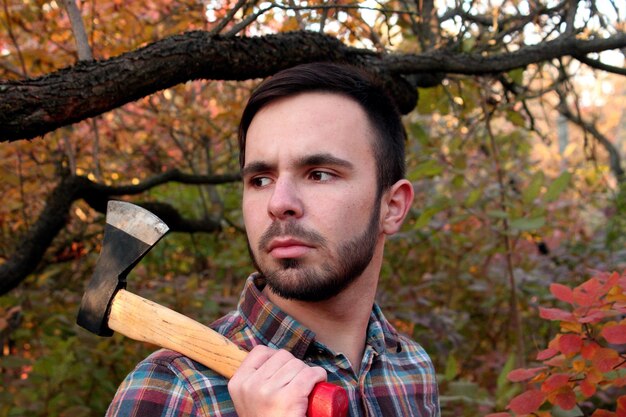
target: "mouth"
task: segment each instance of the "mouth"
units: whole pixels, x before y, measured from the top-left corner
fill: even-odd
[[[275,239],[271,241],[268,247],[268,251],[270,255],[277,259],[296,258],[301,257],[305,255],[314,248],[311,244],[292,238],[287,238],[285,239]]]

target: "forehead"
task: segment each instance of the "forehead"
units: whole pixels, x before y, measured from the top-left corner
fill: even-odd
[[[373,150],[374,132],[364,109],[354,100],[341,94],[322,92],[307,92],[273,101],[259,110],[252,120],[247,132],[245,149],[246,165],[252,160],[283,156],[301,157],[313,153],[328,153],[357,162],[373,162]]]

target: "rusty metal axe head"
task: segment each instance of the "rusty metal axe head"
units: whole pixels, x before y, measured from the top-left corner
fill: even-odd
[[[166,234],[169,229],[165,223],[152,213],[138,206],[123,201],[110,201],[107,206],[106,222],[101,252],[92,277],[83,296],[77,319],[78,324],[91,332],[101,336],[110,336],[114,333],[108,327],[107,322],[110,305],[117,291],[126,287],[126,276],[148,251]]]

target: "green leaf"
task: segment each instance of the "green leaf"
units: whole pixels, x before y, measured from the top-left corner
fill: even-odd
[[[489,210],[491,211],[487,211],[486,213],[488,216],[500,219],[508,219],[509,216],[507,212],[499,210]]]
[[[443,86],[439,85],[437,87],[429,88],[418,88],[419,98],[417,109],[420,114],[430,114],[436,111],[443,114],[449,114],[449,102],[445,93]]]
[[[520,127],[524,127],[526,125],[526,121],[522,115],[518,112],[510,110],[506,112],[507,114],[507,119],[516,126]]]
[[[408,130],[411,137],[416,139],[420,144],[424,146],[428,145],[429,139],[429,135],[420,123],[410,123]]]
[[[440,206],[432,206],[426,208],[423,210],[413,226],[414,229],[419,229],[426,226],[432,217],[444,208]]]
[[[464,203],[465,207],[469,208],[473,207],[482,195],[483,191],[482,188],[474,188],[468,195]]]
[[[518,68],[508,72],[509,77],[510,77],[513,82],[519,85],[523,85],[524,68]]]
[[[515,219],[510,221],[510,227],[519,231],[523,231],[534,230],[539,228],[545,225],[545,221],[546,221],[545,217],[537,217],[535,218],[521,218]]]
[[[508,357],[506,362],[499,374],[497,380],[497,393],[499,393],[509,385],[511,385],[507,378],[508,373],[512,371],[515,365],[515,355],[511,353]]]
[[[452,381],[459,373],[459,366],[458,362],[454,356],[455,355],[450,355],[447,360],[446,365],[444,376],[445,380],[450,381]]]
[[[545,180],[545,176],[541,170],[533,175],[529,185],[523,190],[522,195],[522,199],[525,204],[530,204],[539,196],[540,192]]]
[[[568,171],[564,172],[552,182],[548,188],[544,197],[546,202],[552,202],[556,200],[562,192],[566,189],[569,184],[572,175]]]
[[[414,181],[426,178],[430,178],[438,175],[443,172],[443,167],[437,161],[433,160],[428,160],[419,164],[412,170],[408,176],[409,180]]]

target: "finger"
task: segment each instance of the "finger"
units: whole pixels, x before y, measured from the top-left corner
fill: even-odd
[[[239,369],[246,369],[257,370],[270,358],[278,351],[263,345],[258,345],[253,348],[247,355],[240,365]]]
[[[273,373],[267,380],[268,383],[276,387],[283,387],[287,385],[300,373],[304,370],[310,367],[305,363],[297,358],[293,358],[283,363],[279,368],[278,368],[273,371]]]
[[[245,381],[255,374],[260,367],[276,352],[276,350],[260,345],[252,349],[245,358],[231,379],[231,382],[241,381]]]
[[[299,371],[284,388],[289,396],[298,397],[303,397],[307,398],[317,383],[323,382],[327,380],[327,373],[323,368],[306,366]]]
[[[285,350],[278,350],[261,365],[258,369],[258,374],[268,380],[273,378],[276,373],[288,371],[295,366],[296,372],[304,363],[296,358],[289,352]],[[302,365],[298,363],[302,363]]]

